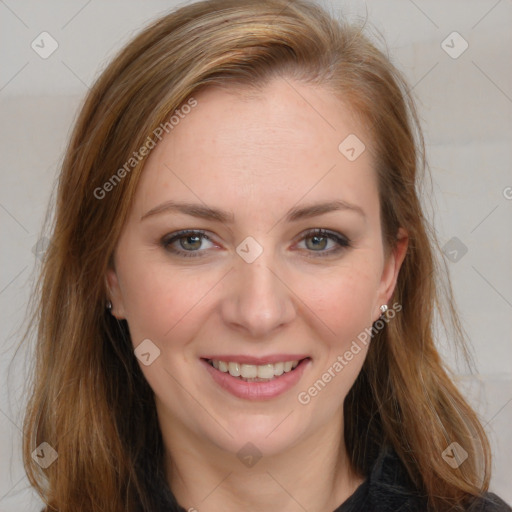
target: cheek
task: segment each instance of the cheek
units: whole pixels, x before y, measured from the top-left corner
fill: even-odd
[[[171,338],[174,344],[178,339],[186,338],[184,331],[189,328],[193,330],[197,323],[191,321],[198,310],[197,306],[207,300],[208,292],[213,289],[218,278],[209,274],[202,275],[200,279],[195,269],[177,269],[161,261],[157,261],[140,253],[138,260],[126,261],[120,270],[123,276],[122,289],[126,318],[132,335],[133,344],[136,345],[143,339],[147,338],[154,339],[161,347]],[[180,331],[180,336],[176,337],[176,331]]]
[[[317,317],[329,328],[327,332],[329,340],[339,348],[366,327],[372,324],[372,308],[378,284],[376,276],[367,266],[353,264],[345,266],[323,277],[315,277],[314,281],[302,279],[299,294]]]
[[[320,280],[315,287],[311,287],[307,303],[324,325],[328,326],[316,340],[316,364],[312,373],[305,381],[297,396],[298,402],[306,407],[314,419],[315,425],[320,425],[328,421],[342,406],[345,398],[360,372],[366,357],[369,346],[372,321],[371,311],[378,282],[375,274],[367,267],[354,265],[345,267],[337,273],[335,278]]]

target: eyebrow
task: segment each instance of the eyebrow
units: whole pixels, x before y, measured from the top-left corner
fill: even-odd
[[[206,206],[206,205],[169,200],[151,209],[141,217],[141,221],[149,217],[160,214],[173,212],[180,213],[199,218],[216,221],[223,223],[234,223],[234,217],[233,213],[219,209]],[[307,205],[300,207],[294,207],[287,212],[286,217],[286,222],[292,222],[317,216],[334,211],[353,211],[366,218],[364,210],[359,206],[343,200],[334,200],[332,201]]]

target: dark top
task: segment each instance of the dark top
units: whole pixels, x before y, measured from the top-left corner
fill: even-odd
[[[426,512],[426,498],[417,491],[411,481],[403,464],[393,449],[389,446],[384,446],[381,450],[366,479],[345,502],[340,505],[334,512]],[[159,471],[155,471],[154,463],[148,458],[141,469],[144,476],[151,501],[146,507],[140,504],[135,508],[140,512],[188,512],[178,504],[167,483],[164,475]],[[469,512],[512,512],[512,508],[493,493],[487,493],[483,496],[476,499],[463,510]],[[448,512],[446,509],[438,512]]]
[[[423,512],[427,511],[426,498],[416,491],[403,464],[395,452],[390,446],[386,446],[381,451],[368,477],[345,502],[338,507],[334,512]],[[512,512],[511,508],[502,500],[493,493],[488,493],[476,500],[465,510],[469,512]]]
[[[334,512],[427,512],[426,497],[417,492],[408,475],[405,467],[393,449],[389,445],[382,448],[367,478],[344,503],[339,506]],[[492,492],[485,495],[473,501],[465,510],[469,512],[512,512],[512,508]],[[175,508],[171,507],[164,507],[158,510],[187,512],[187,510],[179,506]],[[163,494],[171,495],[169,488],[165,485],[166,489]]]

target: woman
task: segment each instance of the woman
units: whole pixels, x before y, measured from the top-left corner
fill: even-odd
[[[44,263],[36,320],[38,324],[37,369],[27,414],[24,455],[30,480],[45,500],[48,511],[252,511],[511,510],[503,501],[488,491],[491,453],[483,428],[450,379],[434,346],[433,311],[443,312],[461,340],[463,332],[450,301],[445,311],[436,281],[435,238],[423,216],[416,190],[423,170],[423,141],[405,82],[383,54],[356,28],[339,24],[311,2],[214,0],[188,5],[160,19],[133,40],[106,69],[89,94],[76,125],[62,169],[52,241]]]

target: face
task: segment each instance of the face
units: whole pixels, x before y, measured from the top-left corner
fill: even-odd
[[[379,307],[390,299],[407,245],[405,236],[389,257],[385,259],[380,222],[377,183],[369,137],[348,110],[332,93],[314,86],[276,79],[259,94],[248,97],[230,89],[209,88],[196,95],[197,104],[152,151],[146,163],[130,214],[120,238],[107,279],[114,316],[127,320],[134,347],[144,354],[139,364],[155,395],[161,429],[197,439],[204,445],[236,452],[250,440],[263,454],[278,454],[325,431],[340,435],[343,402],[364,363],[369,344],[353,342],[380,317]],[[354,133],[367,148],[357,157],[361,146],[340,143]]]

